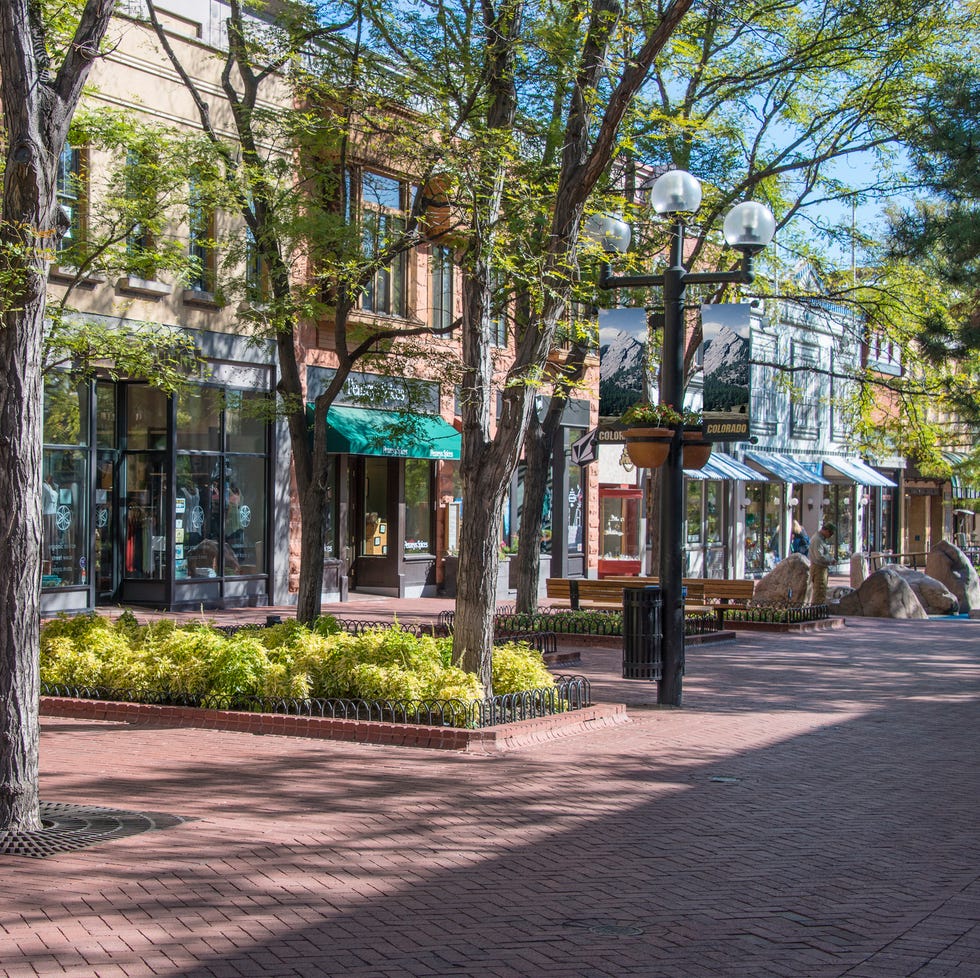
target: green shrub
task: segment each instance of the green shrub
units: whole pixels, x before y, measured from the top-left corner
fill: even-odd
[[[320,618],[312,630],[292,620],[258,630],[242,630],[230,636],[205,623],[179,627],[172,620],[140,625],[132,614],[125,613],[115,622],[97,615],[58,618],[44,625],[41,641],[41,679],[56,685],[95,686],[200,696],[290,698],[312,697],[409,701],[460,700],[468,702],[483,697],[478,678],[451,665],[451,640],[416,636],[397,626],[375,628],[356,636],[340,631],[334,618]],[[554,685],[540,654],[521,642],[495,648],[493,678],[496,692],[503,693]]]
[[[493,693],[500,695],[536,688],[548,688],[554,686],[554,678],[545,666],[542,654],[524,642],[510,642],[495,646],[493,653],[492,668]]]

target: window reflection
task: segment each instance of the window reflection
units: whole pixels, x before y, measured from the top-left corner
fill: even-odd
[[[165,457],[159,454],[138,453],[128,455],[126,483],[127,492],[125,573],[128,578],[162,580],[165,575],[167,563],[167,487]]]
[[[380,556],[388,554],[388,534],[387,461],[382,458],[366,458],[364,465],[365,476],[363,504],[364,522],[362,544],[362,554],[369,556]]]
[[[407,459],[405,465],[405,556],[430,555],[434,553],[432,542],[432,492],[431,463],[425,460]]]
[[[87,456],[84,452],[68,450],[45,450],[43,459],[42,504],[42,587],[49,588],[83,585],[88,583],[87,553],[88,513]]]

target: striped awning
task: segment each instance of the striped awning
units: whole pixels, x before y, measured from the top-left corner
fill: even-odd
[[[975,499],[980,498],[980,486],[973,480],[958,473],[955,469],[964,462],[967,457],[963,454],[951,452],[941,452],[942,457],[952,468],[951,480],[953,497],[960,499]]]
[[[777,481],[796,484],[830,484],[828,480],[808,467],[809,463],[819,465],[819,463],[804,462],[792,456],[771,452],[748,452],[744,453],[746,460],[759,468],[763,472],[771,474]]]
[[[728,480],[751,481],[767,481],[765,476],[743,464],[731,456],[719,451],[713,450],[706,465],[700,470],[683,470],[688,478],[699,480]]]
[[[888,487],[895,488],[897,484],[859,459],[834,457],[823,459],[824,475],[838,475],[859,485],[868,486]]]

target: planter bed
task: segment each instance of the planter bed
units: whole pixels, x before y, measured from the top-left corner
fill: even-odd
[[[301,737],[390,746],[402,746],[492,754],[579,733],[629,722],[624,704],[596,704],[563,713],[474,729],[278,714],[122,702],[66,697],[41,696],[41,712],[44,716],[128,723],[162,728],[179,727],[235,731],[243,733]]]

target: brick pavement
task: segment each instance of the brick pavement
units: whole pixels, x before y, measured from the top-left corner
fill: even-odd
[[[492,757],[184,729],[164,730],[51,718],[42,722],[44,799],[186,815],[194,821],[44,860],[0,856],[0,976],[29,976],[327,976],[331,978],[531,978],[768,978],[977,978],[980,974],[976,735],[980,694],[980,626],[973,622],[857,622],[832,633],[800,636],[740,634],[737,643],[691,650],[682,710],[655,710],[650,686],[617,679],[618,653],[610,649],[582,652],[597,697],[628,703],[633,723]]]

